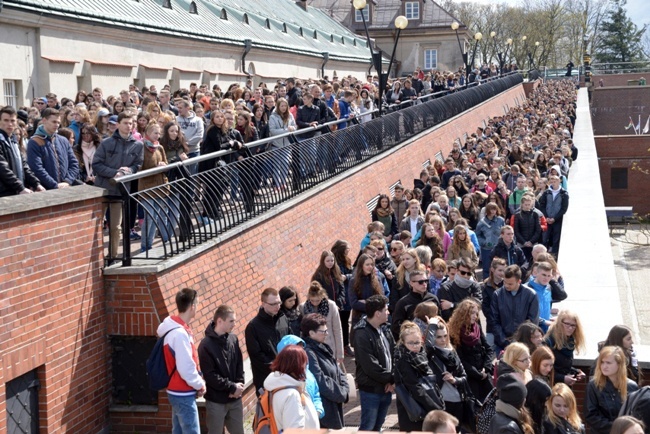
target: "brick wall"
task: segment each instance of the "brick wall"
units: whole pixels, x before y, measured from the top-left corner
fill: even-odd
[[[3,212],[25,200],[25,196],[0,199],[0,375],[0,427],[6,428],[5,383],[36,368],[41,387],[38,395],[41,432],[98,433],[107,426],[110,394],[110,373],[108,365],[103,283],[100,266],[102,255],[102,191],[89,187],[75,187],[75,191],[48,192],[48,199],[57,199],[67,195],[67,200],[57,205],[48,206],[12,214]],[[30,196],[32,201],[44,198],[42,194]],[[88,189],[92,190],[87,199],[80,199]]]
[[[433,158],[438,151],[448,154],[455,139],[471,132],[486,119],[504,113],[504,106],[516,106],[515,98],[521,102],[525,97],[522,86],[517,86],[459,117],[440,126],[427,135],[377,161],[373,164],[343,177],[334,185],[297,203],[286,210],[176,267],[156,275],[117,275],[104,277],[108,296],[109,334],[153,335],[160,320],[174,311],[174,296],[181,287],[188,286],[198,290],[200,295],[200,310],[192,325],[197,341],[201,339],[217,306],[223,303],[234,305],[238,315],[238,323],[235,332],[241,338],[242,350],[246,351],[243,335],[246,324],[257,312],[259,305],[259,293],[266,287],[280,287],[291,283],[304,293],[317,266],[321,250],[330,248],[336,239],[347,239],[353,247],[353,255],[365,233],[365,228],[370,218],[364,204],[379,193],[387,193],[389,186],[399,179],[410,189],[425,160]],[[149,417],[147,425],[153,431],[168,432],[170,428],[168,407],[162,393],[158,413]],[[133,431],[129,422],[143,415],[123,413],[111,413],[112,431]]]
[[[650,213],[650,135],[632,135],[630,136],[599,136],[595,137],[599,163],[601,182],[606,206],[633,206],[634,212],[643,215]],[[627,168],[628,178],[628,189],[611,189],[611,171],[616,168]]]
[[[600,86],[600,80],[602,79],[604,87],[623,86],[628,86],[628,80],[637,80],[642,77],[646,77],[646,80],[650,79],[650,73],[631,73],[627,74],[602,74],[594,75],[592,79],[595,86]]]
[[[641,128],[642,130],[650,114],[650,108],[647,103],[650,98],[650,86],[636,87],[595,87],[592,95],[591,104],[591,110],[593,127],[595,135],[634,135],[635,133],[632,128],[625,130],[629,123],[631,116],[634,126],[638,124],[640,115]]]

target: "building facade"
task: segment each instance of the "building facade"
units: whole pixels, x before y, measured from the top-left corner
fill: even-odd
[[[105,96],[114,95],[132,83],[140,87],[153,84],[159,88],[168,83],[172,89],[189,86],[191,82],[225,86],[233,82],[244,82],[249,76],[256,82],[271,82],[289,77],[312,78],[352,75],[363,77],[370,66],[370,55],[365,38],[361,38],[318,9],[307,6],[305,2],[286,0],[266,0],[262,2],[243,2],[231,0],[97,0],[75,4],[62,0],[0,0],[0,51],[3,55],[0,73],[3,85],[0,89],[0,104],[25,105],[49,92],[72,98],[80,90],[89,91],[96,87],[102,88]]]

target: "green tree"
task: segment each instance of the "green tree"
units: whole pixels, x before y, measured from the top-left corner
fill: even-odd
[[[627,15],[625,10],[626,0],[613,0],[613,6],[608,13],[607,17],[600,25],[599,29],[601,33],[601,37],[594,53],[600,63],[623,62],[630,62],[643,59],[643,52],[641,42],[647,26],[645,24],[641,30],[635,25]]]

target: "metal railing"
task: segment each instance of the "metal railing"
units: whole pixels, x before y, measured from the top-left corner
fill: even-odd
[[[115,179],[122,193],[123,215],[122,235],[123,255],[116,258],[107,257],[107,261],[121,260],[124,266],[132,265],[128,222],[131,199],[145,211],[145,221],[141,231],[143,239],[155,231],[163,240],[148,250],[134,257],[138,259],[166,259],[213,239],[290,199],[447,120],[522,82],[522,76],[517,72],[500,77],[494,77],[479,83],[473,83],[466,89],[449,93],[429,94],[417,99],[388,107],[388,112],[382,116],[371,119],[377,111],[369,112],[350,120],[339,120],[313,128],[303,129],[246,144],[247,149],[254,151],[262,146],[270,146],[269,150],[226,164],[222,161],[236,151],[226,150],[147,170]],[[170,180],[166,184],[131,193],[125,188],[128,184],[149,176],[167,173]],[[199,173],[191,174],[190,167],[198,163]],[[279,145],[285,137],[291,143],[285,146]],[[336,124],[338,129],[331,131]]]

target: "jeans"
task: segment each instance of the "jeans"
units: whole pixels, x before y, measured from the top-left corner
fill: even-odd
[[[274,186],[279,187],[286,186],[286,182],[289,172],[291,149],[287,147],[281,148],[274,147],[270,155],[272,171],[272,177],[274,182]]]
[[[196,164],[192,164],[186,167],[191,175],[194,175],[198,173],[198,163]],[[197,152],[191,152],[187,154],[188,158],[192,158],[197,157],[201,154],[198,150]]]
[[[383,393],[379,394],[367,392],[359,390],[359,396],[361,404],[361,420],[359,428],[359,431],[380,431],[385,419],[392,400],[392,393]]]
[[[178,396],[169,394],[167,395],[172,408],[172,434],[200,434],[200,427],[198,410],[195,396]]]
[[[230,434],[244,434],[243,419],[243,412],[242,399],[236,401],[224,404],[212,402],[207,400],[205,401],[206,407],[206,423],[208,430],[208,434],[223,434],[224,425]]]
[[[482,264],[482,279],[486,279],[489,275],[490,265],[491,265],[490,256],[492,251],[491,247],[490,249],[481,247],[480,253],[480,257]]]
[[[163,242],[167,242],[173,234],[173,229],[175,218],[174,207],[170,201],[176,199],[172,197],[162,198],[156,198],[151,197],[143,199],[142,207],[146,210],[142,231],[141,249],[144,251],[149,250],[152,246],[156,229],[157,227],[159,231]]]

